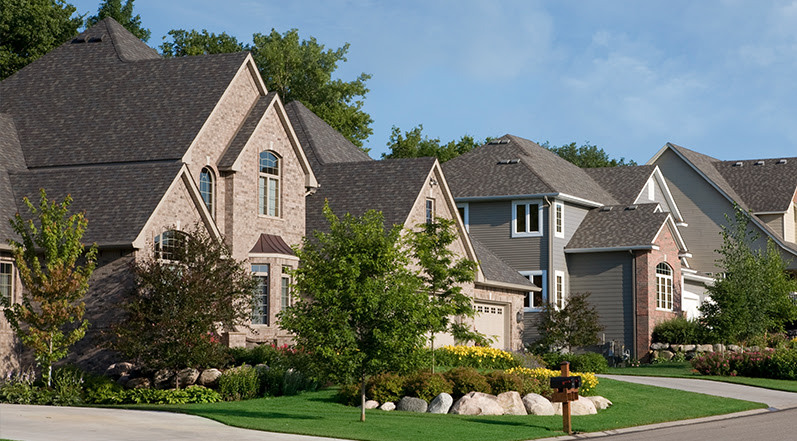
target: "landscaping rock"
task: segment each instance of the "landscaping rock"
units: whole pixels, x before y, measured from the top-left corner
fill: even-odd
[[[428,413],[443,414],[448,413],[453,403],[453,399],[451,395],[445,392],[440,394],[432,400],[429,404],[427,411]]]
[[[746,351],[751,352],[758,352],[760,351],[760,347],[758,346],[753,346],[746,348]]]
[[[199,370],[192,368],[187,368],[178,372],[177,377],[179,383],[179,387],[182,388],[195,384],[200,374]]]
[[[213,368],[209,369],[204,369],[197,380],[197,384],[207,387],[211,388],[215,388],[218,384],[218,380],[222,373],[218,369]]]
[[[121,376],[120,376],[116,382],[120,385],[124,387],[128,384],[132,377],[126,373]]]
[[[396,409],[396,407],[395,403],[391,402],[385,402],[387,403],[383,403],[379,408],[380,410],[387,411],[392,411]]]
[[[124,375],[132,372],[135,368],[133,364],[128,362],[121,362],[119,363],[115,363],[109,366],[106,370],[105,375],[117,379]]]
[[[175,377],[174,372],[168,369],[161,369],[154,374],[153,379],[154,387],[158,389],[168,389],[174,387],[174,381]]]
[[[670,346],[668,343],[653,343],[652,345],[651,343],[650,349],[656,351],[666,349]]]
[[[613,403],[609,400],[601,396],[589,396],[588,399],[593,402],[594,405],[597,410],[604,410],[611,406]]]
[[[709,352],[713,352],[714,348],[712,344],[706,344],[702,345],[697,345],[696,351],[702,353]]]
[[[505,415],[528,415],[519,393],[515,391],[509,391],[500,394],[497,396],[497,400],[504,410]]]
[[[414,397],[405,396],[398,402],[396,406],[396,410],[403,411],[415,412],[424,413],[427,411],[428,405],[426,401],[422,399]]]
[[[577,416],[597,414],[597,410],[595,406],[591,400],[586,397],[579,396],[579,400],[571,402],[571,416]],[[553,403],[554,409],[556,415],[562,415],[562,403]]]
[[[555,414],[554,407],[550,401],[541,395],[533,393],[530,393],[523,397],[522,401],[527,412],[530,415],[550,416]]]
[[[374,400],[367,400],[365,403],[365,409],[367,410],[371,409],[375,409],[379,407],[379,402],[378,402]],[[362,406],[356,406],[359,408]]]
[[[682,345],[682,351],[685,352],[695,351],[696,349],[696,345],[690,344],[686,345]]]
[[[660,351],[659,355],[659,359],[660,358],[664,360],[670,360],[673,358],[674,354],[672,351],[666,350],[662,350],[664,351]]]
[[[726,351],[725,345],[721,344],[722,343],[718,343],[713,345],[713,351],[722,353]]]
[[[685,349],[683,349],[684,345],[678,344],[672,344],[668,347],[670,351],[675,352],[681,352]],[[664,349],[668,349],[668,348],[662,348]]]
[[[505,412],[503,408],[499,403],[497,397],[493,395],[480,392],[471,391],[454,403],[450,410],[450,413],[464,415],[501,415]]]
[[[131,389],[137,389],[141,388],[145,389],[151,387],[151,383],[149,379],[144,377],[135,378],[131,379],[127,382],[126,386]]]
[[[733,345],[729,345],[725,348],[729,351],[739,353],[737,352],[742,352],[742,348],[740,346],[731,344]]]

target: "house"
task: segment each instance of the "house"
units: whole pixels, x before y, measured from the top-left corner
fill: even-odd
[[[635,357],[647,354],[652,330],[656,323],[681,314],[682,272],[689,270],[688,251],[680,232],[684,221],[660,171],[655,165],[606,169],[581,169],[531,141],[511,135],[506,135],[442,165],[469,235],[543,289],[539,292],[530,292],[524,302],[524,343],[531,343],[539,337],[536,328],[543,305],[549,304],[557,308],[563,307],[570,293],[591,292],[590,301],[597,310],[605,330],[601,337],[606,344],[614,342],[615,352],[625,348]]]
[[[477,317],[467,322],[474,329],[494,339],[493,347],[516,351],[522,349],[522,302],[529,290],[540,290],[478,242],[470,239],[457,213],[457,208],[440,165],[435,158],[390,159],[374,161],[299,102],[294,101],[286,105],[287,112],[308,158],[316,172],[320,186],[307,200],[307,232],[326,229],[326,221],[321,210],[327,200],[335,214],[349,213],[359,216],[371,209],[383,212],[386,227],[397,225],[413,230],[420,224],[433,221],[434,216],[455,219],[458,237],[451,249],[459,256],[478,262],[475,283],[463,285],[463,291],[472,298]],[[438,335],[435,345],[454,343],[450,335]]]
[[[697,306],[707,298],[706,285],[712,283],[713,277],[723,269],[716,267],[716,250],[722,246],[721,228],[729,224],[727,216],[733,217],[734,203],[748,214],[751,230],[760,237],[756,246],[764,248],[768,239],[773,241],[787,264],[788,270],[797,274],[797,157],[727,161],[717,159],[668,142],[647,163],[660,169],[673,196],[681,210],[688,227],[682,230],[684,239],[689,243],[692,256],[690,260],[694,270],[684,274],[684,287],[689,290],[691,299],[687,308],[695,314]]]
[[[74,199],[72,209],[85,212],[90,224],[83,240],[99,246],[98,266],[90,282],[86,315],[91,324],[89,334],[75,348],[74,360],[104,370],[107,354],[99,349],[96,338],[119,317],[118,300],[132,288],[131,262],[144,257],[167,254],[180,234],[197,226],[213,236],[225,239],[236,259],[247,261],[260,281],[259,307],[253,314],[253,331],[232,332],[227,343],[287,341],[291,337],[276,325],[276,314],[285,303],[289,283],[282,269],[299,264],[290,247],[299,244],[305,233],[305,197],[319,185],[278,95],[267,91],[250,54],[242,53],[164,59],[109,17],[0,83],[0,219],[26,212],[22,197],[38,200],[38,188],[45,188],[50,199],[61,200],[69,193]],[[0,292],[18,301],[22,289],[7,241],[14,236],[6,221],[0,221]],[[0,319],[0,370],[7,370],[19,364],[20,347],[4,319]]]

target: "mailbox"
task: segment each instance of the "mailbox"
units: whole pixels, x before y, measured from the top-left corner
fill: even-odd
[[[581,376],[569,376],[567,377],[550,377],[550,387],[559,391],[564,391],[568,389],[579,389],[581,385]]]

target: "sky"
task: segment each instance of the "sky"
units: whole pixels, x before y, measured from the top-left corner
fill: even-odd
[[[417,1],[336,0],[135,0],[135,10],[152,34],[148,44],[156,48],[170,29],[194,29],[233,35],[249,44],[253,34],[297,28],[302,39],[313,37],[332,50],[349,43],[347,62],[340,64],[335,76],[347,82],[362,73],[370,74],[364,110],[371,115],[373,133],[365,143],[376,160],[388,150],[386,146],[393,125],[407,131],[422,123],[424,135],[446,142],[469,135],[477,139],[511,134],[556,146],[572,143],[598,145],[613,157],[646,163],[667,141],[725,160],[797,156],[797,1],[673,0],[666,2],[564,0],[534,1],[421,0]],[[100,0],[71,0],[81,14],[95,14]]]

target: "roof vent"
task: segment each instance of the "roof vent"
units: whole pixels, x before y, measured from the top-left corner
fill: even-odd
[[[91,43],[102,42],[104,36],[101,34],[99,35],[93,36],[88,39],[88,42]]]
[[[740,162],[736,162],[732,165],[735,167],[739,167],[743,166],[743,162],[739,161]]]
[[[755,162],[754,165],[758,166],[759,165],[763,165],[766,163],[762,160],[759,160]]]
[[[630,211],[635,210],[639,207],[636,205],[630,205],[626,207],[626,210]]]
[[[80,37],[80,36],[75,38],[70,42],[73,44],[81,43],[85,43],[86,41],[86,37]]]
[[[604,206],[600,208],[601,213],[602,212],[608,212],[612,210],[612,207],[610,206]]]
[[[515,164],[519,163],[520,161],[520,159],[509,159],[505,160],[501,160],[497,162],[498,165]]]
[[[505,139],[500,139],[496,140],[493,140],[489,142],[488,141],[488,145],[497,145],[508,144],[509,142],[509,140]]]
[[[787,159],[782,159],[778,160],[776,164],[786,164],[788,162]]]

